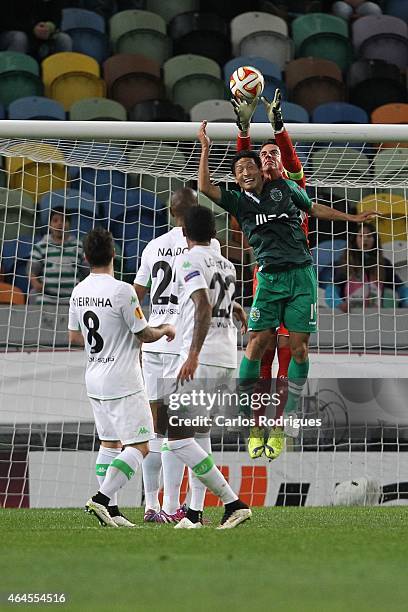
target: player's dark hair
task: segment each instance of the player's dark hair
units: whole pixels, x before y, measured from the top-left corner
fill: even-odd
[[[239,160],[243,158],[248,158],[254,160],[258,168],[260,169],[262,168],[262,164],[258,153],[252,150],[243,150],[236,153],[233,158],[231,164],[231,170],[235,177],[235,167]]]
[[[211,210],[202,206],[195,206],[188,210],[184,218],[184,230],[186,237],[193,241],[201,243],[206,242],[210,242],[216,235],[216,228],[215,217]]]
[[[175,191],[172,195],[171,199],[170,208],[171,213],[173,217],[183,220],[186,213],[191,207],[197,205],[197,196],[194,190],[188,187],[184,187]]]
[[[261,152],[264,147],[269,144],[273,145],[277,145],[276,140],[274,139],[268,139],[262,143],[259,150]]]
[[[87,234],[84,239],[83,244],[85,256],[91,267],[101,267],[109,265],[114,255],[114,241],[111,232],[101,227],[96,227]]]

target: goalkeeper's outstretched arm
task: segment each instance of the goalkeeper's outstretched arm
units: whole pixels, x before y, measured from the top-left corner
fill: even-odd
[[[199,168],[199,176],[198,185],[199,191],[216,203],[219,203],[221,199],[221,191],[220,187],[211,183],[208,159],[209,157],[210,140],[206,133],[207,121],[203,121],[200,127],[198,137],[202,147],[201,152]]]

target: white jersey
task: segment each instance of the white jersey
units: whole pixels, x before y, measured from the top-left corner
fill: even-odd
[[[75,287],[70,298],[69,319],[68,329],[82,332],[85,342],[85,349],[88,357],[85,377],[88,396],[104,400],[121,398],[136,393],[144,388],[139,359],[140,343],[134,334],[142,331],[147,325],[134,289],[131,285],[115,279],[111,275],[92,273]]]
[[[150,300],[151,310],[149,318],[149,325],[153,327],[166,323],[177,326],[178,310],[178,297],[172,288],[174,261],[177,256],[188,251],[187,242],[181,227],[176,227],[165,234],[151,241],[145,248],[142,254],[141,263],[133,283],[146,287],[150,287]],[[174,340],[167,342],[165,337],[153,343],[143,344],[142,351],[179,354],[181,339],[176,335]],[[219,241],[214,238],[211,243],[212,247],[217,253],[221,252]]]
[[[192,293],[199,289],[207,289],[212,309],[212,317],[210,327],[199,356],[199,364],[218,366],[229,368],[237,368],[237,332],[232,317],[233,303],[236,281],[236,273],[234,265],[210,246],[194,246],[190,251],[177,257],[175,264],[175,291],[178,295],[180,312],[177,329],[177,333],[182,336],[182,342],[180,354],[184,360],[187,356],[190,348],[193,335],[195,306],[191,298]]]

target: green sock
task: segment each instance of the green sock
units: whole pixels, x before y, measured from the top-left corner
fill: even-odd
[[[241,401],[240,402],[240,408],[239,412],[243,414],[247,417],[250,417],[252,412],[250,398],[255,386],[259,380],[260,374],[260,367],[261,363],[260,360],[250,360],[244,355],[240,365],[239,374],[239,389]]]
[[[298,407],[299,399],[305,385],[307,379],[309,368],[309,359],[299,365],[292,357],[289,364],[288,373],[288,398],[284,410],[285,414],[296,411]]]

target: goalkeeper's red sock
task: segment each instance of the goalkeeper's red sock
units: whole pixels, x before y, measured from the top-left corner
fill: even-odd
[[[267,349],[264,354],[261,361],[260,378],[264,380],[271,380],[272,374],[272,366],[275,355],[275,349],[271,350],[272,349]]]
[[[284,408],[286,404],[288,395],[288,369],[291,357],[291,352],[288,346],[278,347],[278,357],[279,367],[277,376],[276,387],[276,391],[280,397],[280,403],[276,410],[275,418],[279,418],[283,414]]]

